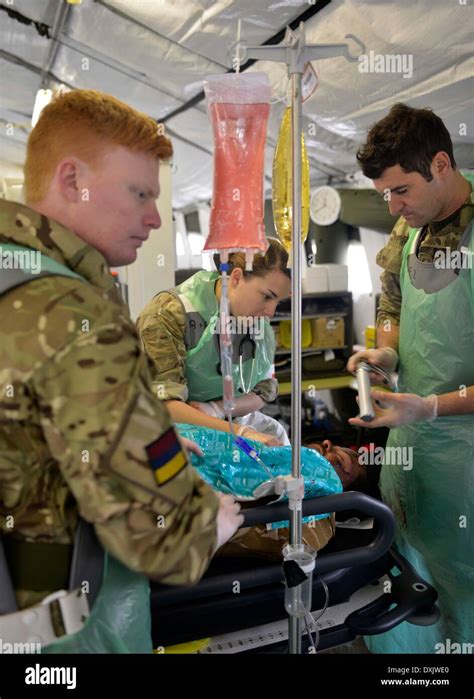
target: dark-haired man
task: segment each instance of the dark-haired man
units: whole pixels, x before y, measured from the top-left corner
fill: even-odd
[[[353,372],[361,359],[399,372],[399,393],[372,392],[376,401],[376,417],[370,425],[357,418],[349,420],[354,425],[391,427],[388,446],[411,454],[410,466],[384,464],[381,474],[381,496],[394,511],[398,526],[397,544],[400,550],[438,590],[441,618],[436,625],[425,627],[403,624],[387,634],[366,639],[370,649],[376,652],[442,653],[447,639],[465,649],[474,641],[474,539],[472,533],[474,490],[474,273],[472,223],[474,199],[470,177],[464,177],[456,167],[450,135],[440,118],[429,109],[416,109],[397,103],[385,118],[373,126],[357,156],[365,175],[373,179],[376,189],[388,200],[391,213],[401,215],[385,247],[378,253],[377,262],[383,267],[381,300],[378,318],[377,349],[357,353],[350,358],[348,368]]]

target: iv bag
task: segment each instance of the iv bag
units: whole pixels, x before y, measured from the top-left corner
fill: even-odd
[[[231,252],[242,251],[250,253],[265,252],[268,246],[265,235],[264,222],[264,199],[263,183],[266,130],[270,107],[271,88],[266,73],[254,73],[211,76],[204,82],[206,97],[214,135],[214,171],[213,194],[208,237],[203,249]]]
[[[273,161],[272,194],[273,213],[275,228],[280,240],[289,253],[292,242],[292,159],[291,129],[292,109],[289,105],[283,115]],[[301,234],[301,242],[304,243],[308,234],[309,222],[310,187],[309,166],[303,133],[301,139],[301,149],[302,175],[301,179],[302,199]]]

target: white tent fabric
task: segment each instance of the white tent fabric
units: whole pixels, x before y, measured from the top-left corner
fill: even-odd
[[[42,84],[42,69],[47,68],[46,79],[53,88],[63,83],[69,88],[92,88],[111,93],[158,120],[164,119],[174,145],[173,206],[182,208],[210,198],[212,190],[212,135],[203,100],[188,106],[189,99],[202,92],[202,80],[210,74],[229,71],[227,50],[236,37],[238,19],[242,19],[242,35],[249,45],[261,45],[312,7],[306,0],[190,0],[181,3],[174,0],[83,0],[81,5],[68,6],[62,25],[56,28],[57,50],[51,56],[53,28],[62,0],[0,0],[0,176],[17,176],[21,171],[35,94]],[[454,141],[456,158],[461,168],[474,168],[472,115],[473,111],[472,5],[442,0],[336,0],[326,2],[317,1],[314,14],[305,23],[307,43],[343,43],[348,32],[354,34],[365,44],[367,56],[391,69],[400,61],[399,72],[363,72],[363,64],[347,62],[343,56],[314,63],[321,83],[303,109],[312,185],[326,181],[341,182],[358,169],[355,154],[370,125],[383,116],[395,101],[404,101],[414,106],[431,107],[445,121]],[[285,101],[273,105],[269,121],[266,155],[266,187],[270,187],[272,157]],[[284,98],[287,86],[286,67],[260,60],[248,69],[267,72],[276,97]],[[175,116],[167,117],[184,104],[188,108]]]

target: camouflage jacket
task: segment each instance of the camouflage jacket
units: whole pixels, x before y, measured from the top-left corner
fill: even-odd
[[[92,523],[103,546],[131,569],[168,584],[188,584],[198,580],[206,568],[216,544],[216,518],[218,498],[189,465],[163,403],[152,396],[149,368],[137,332],[117,289],[104,257],[66,228],[28,208],[12,202],[0,201],[0,253],[2,243],[14,243],[38,250],[81,275],[84,281],[58,276],[38,278],[2,294],[0,301],[0,533],[27,541],[72,543],[78,515]]]
[[[403,249],[408,239],[410,227],[402,216],[395,225],[387,243],[379,252],[376,259],[377,264],[385,270],[381,273],[382,288],[377,319],[377,326],[386,320],[390,320],[399,326],[402,296],[400,286],[400,269]],[[432,262],[436,251],[442,249],[457,249],[462,234],[473,217],[474,205],[474,192],[471,192],[464,205],[445,220],[430,223],[426,227],[419,247],[418,256],[422,262]]]
[[[186,378],[186,360],[187,350],[185,342],[186,315],[182,302],[174,295],[165,291],[159,293],[152,298],[145,307],[137,320],[137,326],[146,351],[153,364],[151,370],[155,395],[161,395],[164,400],[180,400],[185,402],[189,399]],[[259,392],[260,397],[266,402],[273,402],[278,397],[278,382],[273,377],[259,381],[255,387]],[[162,389],[162,393],[158,393],[158,389]]]

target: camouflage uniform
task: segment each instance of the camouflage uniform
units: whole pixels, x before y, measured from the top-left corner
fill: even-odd
[[[168,584],[189,584],[201,578],[216,545],[217,497],[188,464],[186,456],[178,444],[167,409],[152,394],[149,370],[136,330],[103,256],[67,229],[26,207],[3,200],[0,204],[0,243],[14,243],[38,250],[81,275],[85,281],[56,276],[40,278],[17,287],[0,296],[1,327],[0,334],[0,525],[3,535],[32,542],[72,543],[78,514],[94,525],[97,535],[106,549],[131,569]],[[152,467],[151,451],[158,455],[164,443],[174,443],[176,457],[172,474],[164,467]],[[32,602],[32,596],[23,598],[23,606]]]
[[[408,239],[410,228],[404,217],[400,217],[393,229],[388,241],[384,248],[380,250],[376,258],[377,264],[385,270],[381,273],[382,288],[377,319],[377,326],[387,319],[399,326],[400,318],[402,297],[400,287],[400,269],[403,249]],[[474,192],[471,192],[463,206],[446,219],[429,223],[426,228],[418,250],[418,257],[421,262],[433,262],[436,251],[446,249],[456,250],[462,235],[473,215],[474,201]]]
[[[153,363],[152,374],[154,394],[166,400],[180,400],[187,403],[189,397],[185,373],[187,349],[185,342],[186,315],[182,302],[174,295],[167,292],[161,292],[151,299],[140,315],[137,321],[137,326],[146,351]],[[278,394],[278,383],[276,379],[269,378],[256,383],[255,389],[265,402],[271,402],[275,400]]]

